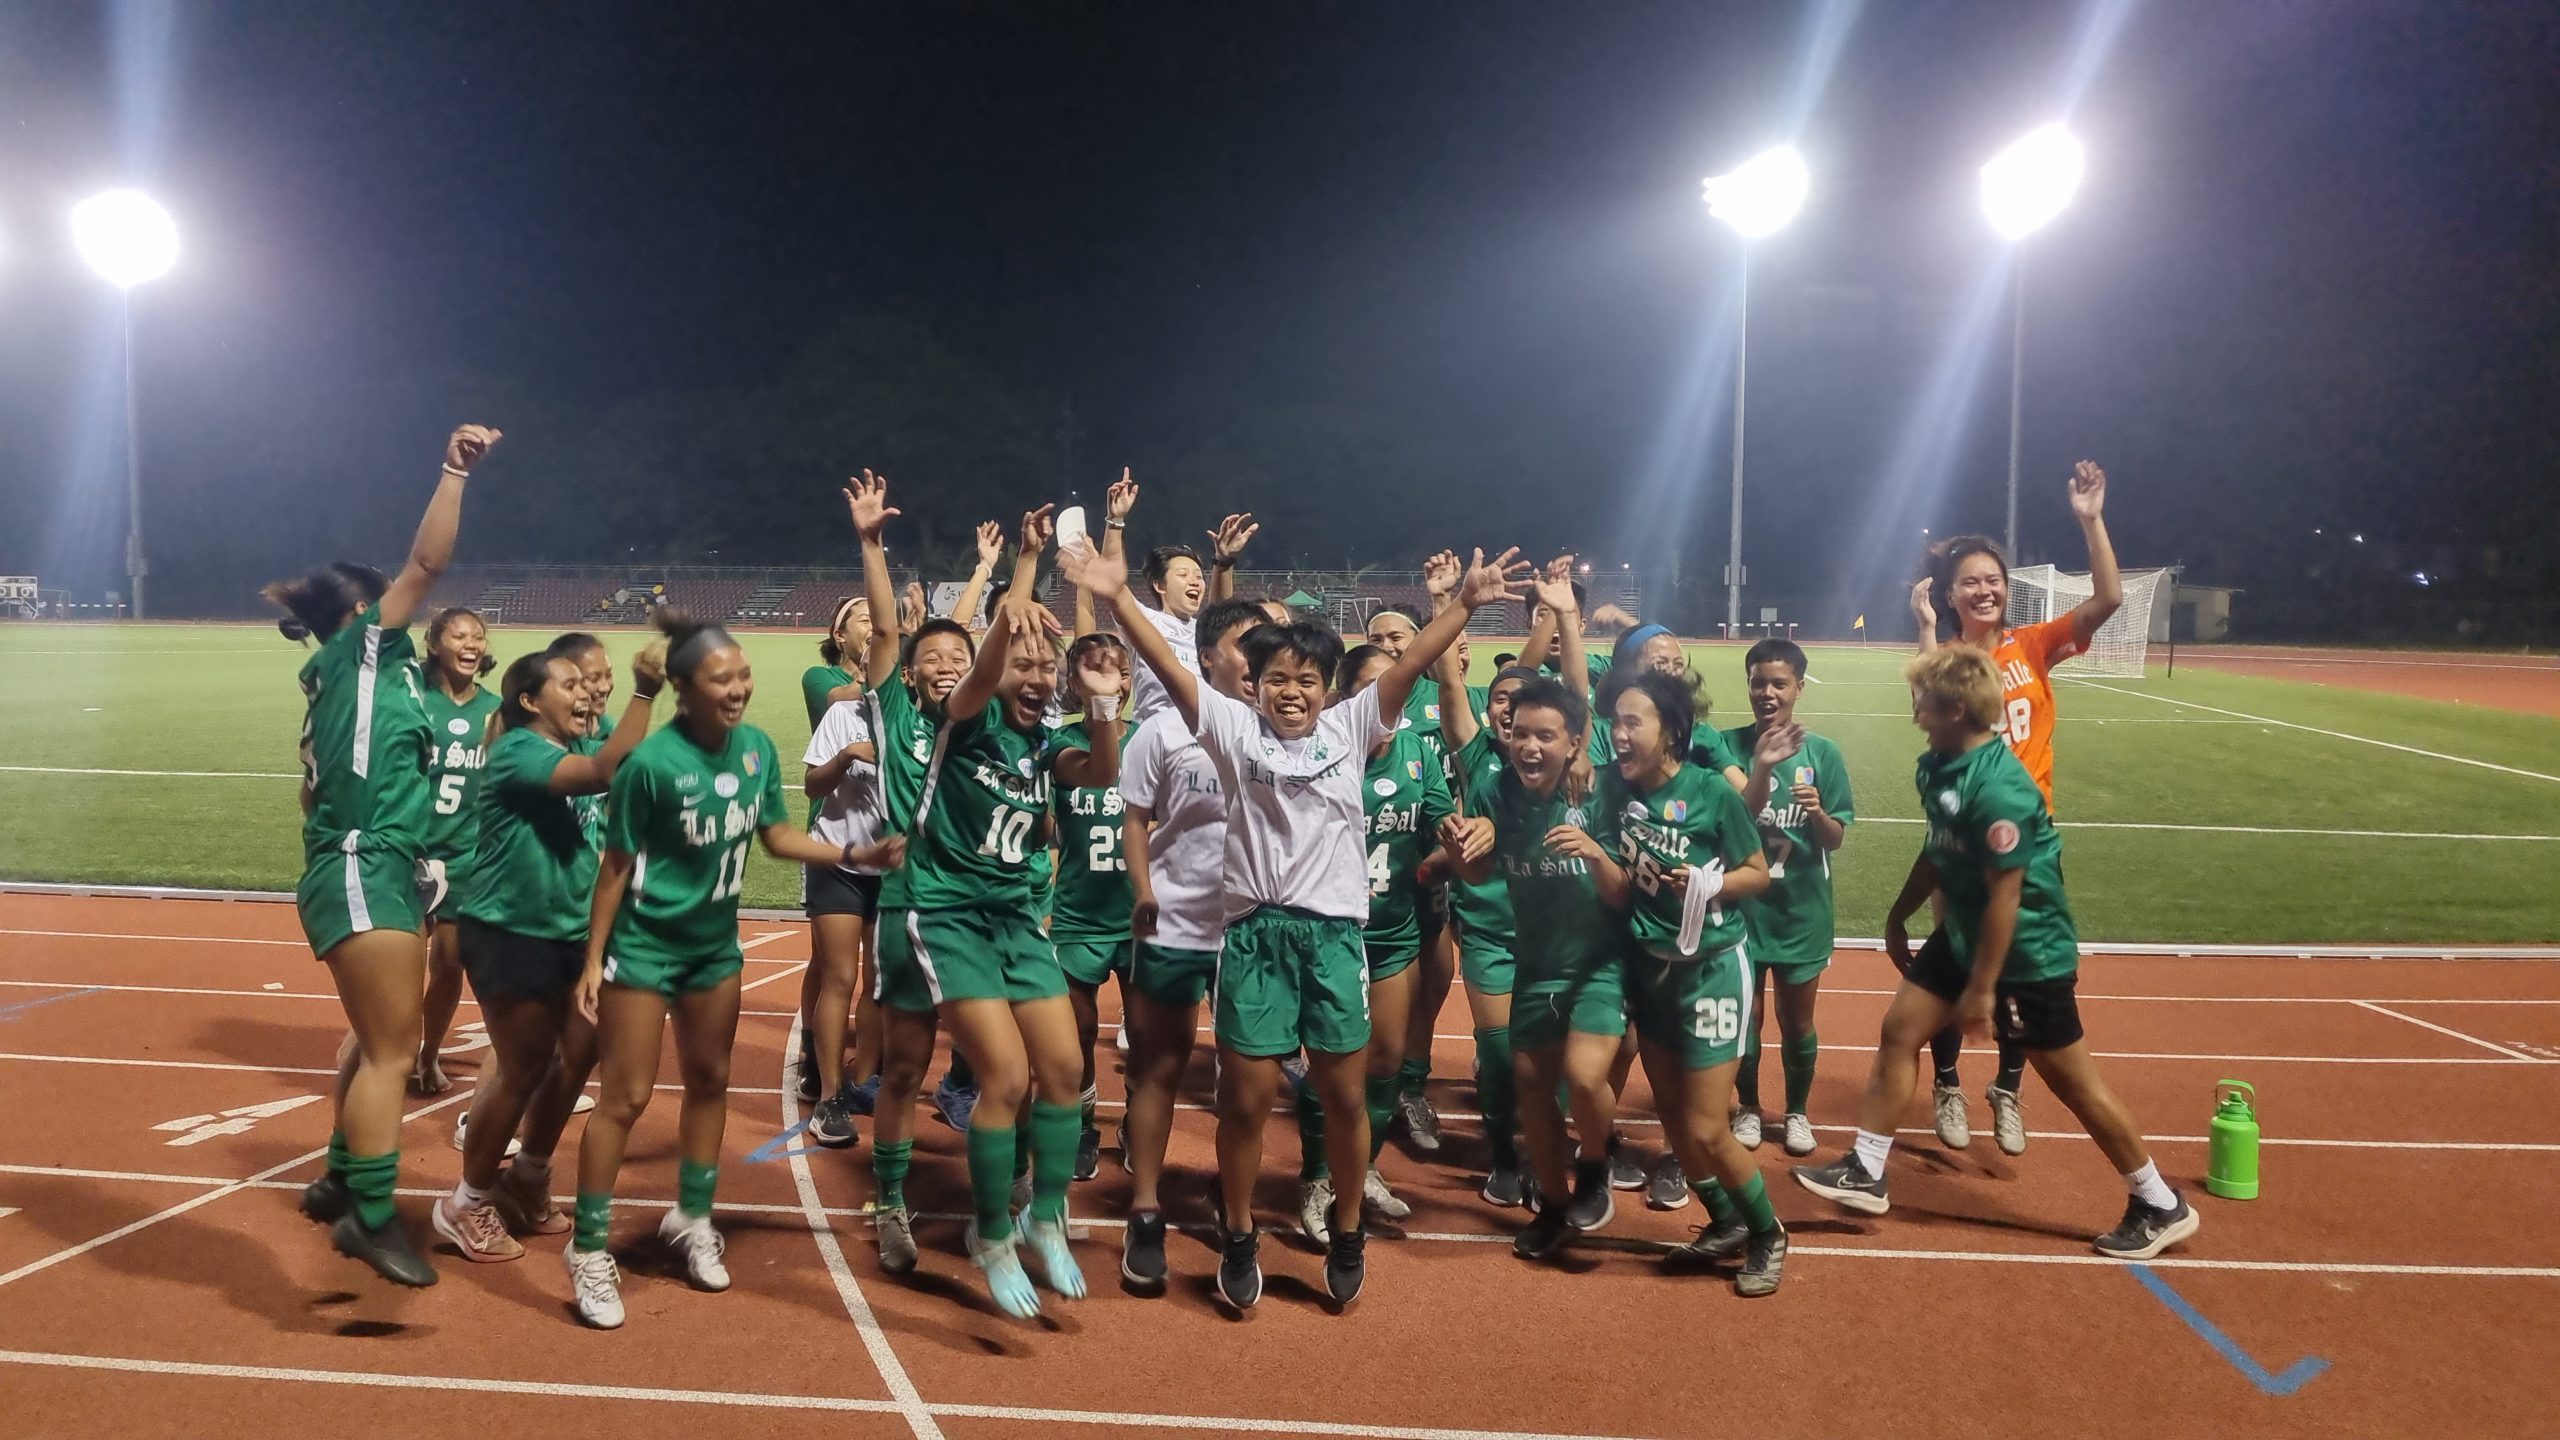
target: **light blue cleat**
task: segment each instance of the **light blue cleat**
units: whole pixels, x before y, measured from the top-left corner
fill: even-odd
[[[1001,1311],[1015,1319],[1033,1319],[1041,1313],[1041,1306],[1035,1289],[1020,1261],[1018,1253],[1019,1234],[994,1242],[983,1241],[973,1221],[966,1234],[966,1246],[973,1261],[985,1274],[991,1296]]]
[[[1070,1248],[1067,1227],[1064,1222],[1035,1221],[1026,1208],[1017,1218],[1017,1230],[1050,1287],[1066,1299],[1079,1300],[1085,1298],[1087,1291],[1084,1278]]]

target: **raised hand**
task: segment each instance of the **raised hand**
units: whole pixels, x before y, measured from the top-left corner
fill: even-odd
[[[1558,616],[1578,613],[1578,603],[1573,591],[1574,557],[1568,554],[1556,557],[1535,579],[1534,589],[1537,600]]]
[[[1078,690],[1088,701],[1098,698],[1116,698],[1124,693],[1128,682],[1128,676],[1118,652],[1108,647],[1097,646],[1089,648],[1077,667],[1075,677]]]
[[[1045,504],[1035,510],[1027,513],[1022,518],[1019,539],[1022,555],[1036,556],[1045,550],[1054,533],[1053,504]]]
[[[1755,745],[1752,759],[1756,767],[1774,771],[1776,767],[1801,749],[1805,732],[1800,725],[1789,723],[1784,725],[1769,726],[1762,731]]]
[[[1091,593],[1098,607],[1107,604],[1126,589],[1127,569],[1125,559],[1095,550],[1088,538],[1060,548],[1058,563],[1061,572],[1071,584],[1080,586]]]
[[[2084,460],[2077,463],[2069,483],[2069,503],[2074,516],[2085,525],[2102,519],[2107,481],[2104,471],[2094,462]]]
[[[1934,580],[1923,578],[1914,584],[1910,594],[1910,609],[1915,620],[1924,632],[1934,635],[1938,619],[1933,602]]]
[[[1425,563],[1423,569],[1427,593],[1436,600],[1453,600],[1463,578],[1465,568],[1453,552],[1444,550],[1433,555]]]
[[[1000,630],[1013,639],[1029,639],[1044,642],[1054,639],[1063,633],[1063,627],[1053,614],[1033,597],[1008,594],[1000,603],[990,628],[990,636]]]
[[[1137,502],[1140,488],[1131,477],[1130,471],[1125,466],[1122,476],[1108,488],[1106,499],[1106,515],[1109,520],[1125,523]]]
[[[1002,556],[1004,544],[1004,534],[1000,525],[994,521],[984,521],[977,527],[976,544],[980,569],[991,569]]]
[[[1506,599],[1525,599],[1532,568],[1530,562],[1520,559],[1517,547],[1507,549],[1488,564],[1480,548],[1472,552],[1473,557],[1461,581],[1457,597],[1458,604],[1470,611]]]
[[[661,637],[647,645],[633,658],[632,665],[636,691],[655,692],[661,688],[666,678],[667,641]]]
[[[850,518],[859,537],[866,542],[879,542],[888,520],[899,516],[903,512],[887,504],[888,488],[886,480],[866,469],[848,483],[843,493],[848,504]]]
[[[457,428],[449,437],[444,463],[449,468],[468,474],[485,454],[501,440],[503,434],[495,428],[476,424],[466,424]]]
[[[1225,567],[1233,567],[1259,528],[1250,512],[1226,515],[1216,529],[1207,532],[1212,540],[1214,564]]]
[[[903,591],[900,602],[900,628],[903,633],[911,635],[922,625],[927,617],[928,603],[926,592],[921,581],[910,581]]]

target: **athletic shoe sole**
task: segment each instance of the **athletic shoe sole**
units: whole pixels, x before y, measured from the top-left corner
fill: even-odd
[[[2136,1250],[2108,1250],[2100,1246],[2097,1251],[2114,1259],[2126,1261],[2141,1261],[2153,1259],[2166,1249],[2192,1237],[2200,1230],[2200,1217],[2190,1204],[2185,1214],[2166,1228],[2148,1245]]]
[[[511,1253],[489,1253],[477,1250],[467,1242],[459,1226],[451,1224],[447,1221],[442,1201],[430,1206],[431,1227],[440,1238],[454,1246],[463,1259],[477,1263],[501,1263],[521,1258],[523,1251],[520,1245]]]
[[[1880,1216],[1889,1212],[1890,1202],[1888,1197],[1875,1195],[1864,1191],[1831,1186],[1810,1179],[1807,1171],[1800,1169],[1791,1172],[1801,1186],[1815,1194],[1851,1210],[1868,1215]]]

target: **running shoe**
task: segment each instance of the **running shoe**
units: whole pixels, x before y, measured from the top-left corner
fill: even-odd
[[[1937,1085],[1933,1087],[1933,1103],[1936,1135],[1950,1149],[1967,1149],[1971,1141],[1971,1132],[1965,1098],[1959,1086]]]
[[[1073,1176],[1075,1181],[1090,1181],[1098,1175],[1101,1147],[1101,1134],[1098,1128],[1088,1125],[1082,1130],[1077,1147]]]
[[[1810,1155],[1816,1148],[1815,1132],[1807,1114],[1791,1112],[1785,1116],[1783,1148],[1788,1155],[1798,1157]]]
[[[1737,1108],[1729,1115],[1729,1126],[1737,1141],[1747,1150],[1757,1150],[1763,1141],[1763,1118],[1758,1110]]]
[[[582,1089],[573,1103],[572,1116],[590,1113],[596,1108],[597,1102],[596,1096]]]
[[[1299,1217],[1303,1234],[1318,1247],[1328,1245],[1330,1238],[1330,1215],[1335,1196],[1329,1176],[1301,1180],[1299,1190]]]
[[[978,1100],[978,1091],[975,1085],[953,1085],[947,1072],[932,1095],[932,1104],[943,1122],[951,1128],[966,1135]]]
[[[1608,1161],[1577,1162],[1573,1197],[1563,1212],[1565,1222],[1578,1232],[1588,1232],[1605,1226],[1614,1216],[1614,1201],[1611,1192],[1615,1182]]]
[[[1697,1228],[1690,1242],[1667,1251],[1664,1262],[1676,1269],[1720,1263],[1742,1253],[1750,1239],[1749,1223],[1737,1214],[1727,1219]]]
[[[1398,1095],[1396,1102],[1397,1119],[1402,1124],[1408,1145],[1417,1153],[1426,1155],[1438,1153],[1443,1144],[1439,1116],[1424,1091],[1418,1088]]]
[[[1498,1208],[1518,1208],[1526,1202],[1524,1172],[1517,1156],[1496,1156],[1479,1192],[1485,1202]]]
[[[468,1111],[457,1119],[453,1135],[453,1148],[459,1152],[465,1148],[467,1132]],[[521,1138],[509,1137],[503,1159],[512,1159],[522,1151]]]
[[[819,1101],[822,1094],[812,1032],[804,1026],[801,1031],[801,1040],[797,1061],[796,1092],[801,1103],[813,1105]]]
[[[466,1209],[457,1205],[458,1196],[449,1193],[437,1201],[431,1210],[431,1224],[438,1235],[455,1246],[464,1259],[482,1264],[509,1261],[522,1257],[523,1248],[508,1231],[507,1225],[494,1204],[486,1201]]]
[[[1749,1237],[1745,1262],[1736,1282],[1736,1294],[1746,1298],[1759,1298],[1775,1293],[1780,1286],[1783,1265],[1789,1246],[1787,1231],[1781,1225]]]
[[[1364,1201],[1371,1210],[1389,1219],[1400,1220],[1410,1216],[1413,1207],[1392,1193],[1378,1169],[1372,1168],[1368,1172],[1363,1188]]]
[[[1682,1164],[1674,1153],[1666,1152],[1653,1169],[1646,1184],[1645,1201],[1648,1208],[1661,1211],[1676,1211],[1690,1204],[1691,1194]]]
[[[343,1177],[334,1172],[325,1172],[304,1188],[300,1200],[300,1209],[305,1216],[319,1223],[331,1224],[351,1210],[353,1202],[352,1194]]]
[[[626,1318],[619,1291],[619,1268],[609,1250],[582,1251],[572,1245],[563,1250],[564,1260],[573,1285],[575,1312],[581,1322],[593,1328],[611,1330],[620,1328]]]
[[[2001,1152],[2010,1156],[2021,1155],[2027,1146],[2027,1132],[2023,1117],[2022,1101],[2018,1092],[1995,1086],[1986,1089],[1986,1095],[1992,1114],[1996,1144]]]
[[[859,1137],[844,1090],[817,1102],[808,1123],[807,1135],[818,1146],[833,1149],[849,1148],[857,1144]]]
[[[679,1209],[671,1208],[662,1220],[657,1233],[658,1240],[683,1263],[688,1283],[698,1290],[714,1293],[723,1292],[730,1287],[731,1278],[725,1266],[725,1243],[708,1216],[689,1216]]]
[[[847,1084],[840,1093],[851,1113],[867,1117],[875,1114],[881,1076],[876,1072],[860,1082]]]
[[[876,1237],[880,1264],[883,1273],[894,1276],[904,1276],[915,1271],[919,1258],[918,1248],[913,1236],[910,1212],[903,1205],[881,1208],[875,1214]]]
[[[1634,1191],[1644,1189],[1647,1179],[1646,1167],[1630,1146],[1626,1145],[1623,1136],[1613,1132],[1608,1141],[1606,1181],[1610,1189]]]
[[[1515,1236],[1514,1251],[1519,1258],[1535,1261],[1545,1261],[1560,1253],[1568,1241],[1572,1232],[1561,1211],[1550,1210],[1539,1213]]]
[[[520,1235],[549,1235],[569,1232],[572,1227],[570,1219],[559,1210],[548,1192],[547,1181],[531,1181],[515,1167],[511,1166],[502,1173],[489,1198],[511,1232]]]
[[[1889,1209],[1886,1180],[1880,1176],[1870,1177],[1853,1150],[1827,1165],[1793,1168],[1791,1173],[1802,1187],[1849,1209],[1871,1215],[1884,1215]]]
[[[1039,1316],[1041,1308],[1037,1293],[1018,1256],[1018,1236],[1010,1235],[998,1242],[986,1242],[980,1235],[976,1223],[972,1221],[967,1230],[966,1245],[969,1255],[985,1275],[991,1297],[1004,1313],[1018,1319],[1030,1319]]]
[[[1355,1227],[1335,1234],[1329,1246],[1324,1272],[1328,1292],[1337,1307],[1346,1307],[1358,1298],[1365,1282],[1365,1229]]]
[[[1130,1138],[1127,1124],[1124,1119],[1115,1126],[1116,1143],[1115,1152],[1119,1166],[1126,1173],[1133,1173],[1133,1168],[1130,1158]]]
[[[1115,1048],[1118,1053],[1124,1056],[1129,1053],[1131,1043],[1127,1027],[1123,1025],[1115,1028]]]
[[[1216,1288],[1221,1299],[1229,1306],[1239,1312],[1251,1309],[1262,1297],[1263,1277],[1258,1259],[1259,1231],[1249,1229],[1238,1233],[1224,1233],[1221,1238],[1221,1259],[1216,1278]]]
[[[2168,1247],[2190,1238],[2200,1229],[2200,1218],[2181,1195],[2174,1209],[2161,1209],[2148,1205],[2138,1197],[2130,1198],[2124,1217],[2117,1228],[2094,1241],[2096,1251],[2118,1260],[2137,1261],[2153,1259]]]
[[[384,1279],[403,1286],[422,1287],[434,1285],[438,1276],[427,1260],[417,1253],[396,1214],[379,1229],[367,1229],[352,1208],[332,1225],[332,1243],[340,1253],[365,1263]]]
[[[1127,1285],[1144,1293],[1160,1293],[1166,1285],[1168,1272],[1166,1252],[1166,1222],[1161,1211],[1152,1209],[1132,1212],[1125,1230],[1122,1269],[1123,1278]]]
[[[1051,1289],[1068,1299],[1081,1300],[1087,1295],[1086,1283],[1069,1244],[1068,1228],[1063,1219],[1055,1222],[1035,1220],[1027,1208],[1017,1214],[1017,1233]]]

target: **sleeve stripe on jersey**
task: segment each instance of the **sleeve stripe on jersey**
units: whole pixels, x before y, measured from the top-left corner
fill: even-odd
[[[369,778],[369,754],[371,746],[376,681],[378,677],[381,630],[380,625],[367,625],[357,679],[356,714],[352,746],[353,773],[359,779]]]
[[[916,812],[910,827],[910,834],[921,840],[942,775],[950,735],[955,727],[947,721],[938,727],[924,782],[919,797]]]

